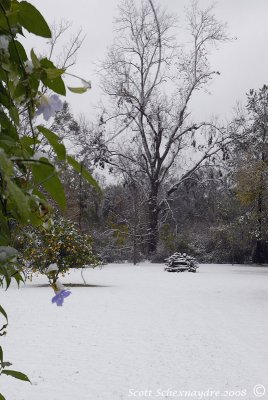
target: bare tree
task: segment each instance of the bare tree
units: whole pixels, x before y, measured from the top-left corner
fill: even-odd
[[[228,39],[225,30],[225,25],[217,21],[210,7],[204,10],[200,10],[195,0],[186,14],[188,32],[192,43],[187,47],[177,45],[174,37],[175,19],[148,0],[141,0],[139,8],[134,0],[124,0],[120,6],[116,26],[118,35],[102,66],[102,87],[105,94],[109,96],[109,101],[101,118],[101,124],[105,126],[109,147],[109,162],[123,169],[125,159],[133,172],[146,176],[148,191],[147,203],[150,234],[149,253],[155,252],[157,246],[159,213],[161,209],[161,198],[160,193],[172,169],[176,166],[177,181],[167,189],[166,196],[170,195],[177,190],[181,182],[190,176],[202,165],[222,148],[228,140],[225,131],[210,123],[205,122],[195,123],[190,119],[189,103],[196,92],[205,89],[207,84],[218,72],[211,69],[208,59],[208,49]],[[193,161],[183,165],[189,145],[196,152]]]
[[[58,23],[53,23],[51,27],[52,36],[49,42],[49,53],[48,58],[51,59],[52,55],[56,52],[56,56],[58,68],[67,69],[74,65],[75,65],[78,52],[83,43],[85,37],[82,33],[82,29],[81,28],[74,32],[69,35],[68,39],[66,39],[66,33],[69,33],[72,26],[72,22],[62,20]],[[58,47],[61,47],[59,52]]]

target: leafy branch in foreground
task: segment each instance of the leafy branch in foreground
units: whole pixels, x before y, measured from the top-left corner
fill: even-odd
[[[62,102],[59,96],[66,96],[66,87],[63,79],[67,72],[67,68],[57,68],[53,62],[46,57],[38,57],[32,49],[28,55],[19,38],[26,37],[26,31],[44,38],[51,38],[51,31],[46,21],[37,9],[31,4],[26,1],[8,0],[0,0],[0,282],[1,286],[9,287],[13,278],[18,284],[23,280],[22,267],[17,263],[16,236],[24,225],[43,226],[50,218],[50,213],[53,208],[53,202],[57,203],[59,207],[64,208],[66,203],[63,187],[59,177],[57,168],[46,154],[38,152],[39,144],[45,141],[46,146],[53,149],[57,160],[63,165],[68,163],[86,179],[92,185],[99,189],[98,185],[89,172],[85,172],[78,162],[67,154],[66,148],[56,134],[42,125],[35,126],[37,117],[47,121],[62,107]],[[7,369],[11,364],[3,361],[3,351],[1,347],[0,356],[0,375],[8,375],[21,380],[29,381],[27,376],[17,371]],[[1,336],[5,334],[8,321],[6,312],[0,305],[0,314],[6,320],[0,331]],[[74,90],[78,92],[83,92],[90,87],[90,82],[82,80],[83,90]],[[23,123],[26,127],[22,135]],[[4,397],[0,393],[0,399]]]

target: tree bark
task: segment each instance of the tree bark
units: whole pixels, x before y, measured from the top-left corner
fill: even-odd
[[[157,249],[158,239],[159,238],[158,225],[159,208],[158,201],[158,189],[157,187],[153,187],[151,191],[150,196],[148,202],[148,210],[149,230],[148,251],[148,255],[150,256],[155,253]]]

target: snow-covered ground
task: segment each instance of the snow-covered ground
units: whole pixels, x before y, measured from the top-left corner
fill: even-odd
[[[8,311],[10,323],[7,336],[1,339],[6,355],[6,359],[12,361],[14,369],[27,373],[33,385],[8,377],[0,377],[0,391],[10,400],[111,400],[149,398],[167,399],[182,398],[234,398],[257,399],[252,390],[257,384],[266,387],[265,400],[268,395],[268,267],[217,265],[201,265],[197,274],[185,273],[172,274],[163,271],[163,265],[145,264],[136,267],[126,264],[107,265],[104,269],[87,270],[84,274],[87,281],[93,287],[71,287],[72,295],[67,298],[62,308],[51,304],[52,289],[37,285],[45,282],[43,277],[36,278],[33,283],[18,290],[14,287],[0,294],[0,302]],[[65,278],[65,282],[82,282],[80,272],[76,271]],[[264,394],[264,387],[255,387],[256,394]],[[219,391],[217,397],[212,391]]]

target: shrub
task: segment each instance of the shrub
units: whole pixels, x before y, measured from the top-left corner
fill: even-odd
[[[92,244],[92,239],[90,235],[81,233],[75,223],[62,217],[56,217],[51,225],[44,228],[43,226],[35,228],[27,227],[18,239],[20,247],[20,259],[29,273],[38,272],[46,275],[50,266],[55,264],[57,267],[57,273],[55,278],[56,280],[59,274],[63,274],[72,268],[82,268],[88,265],[94,267],[100,264],[98,257],[93,253]]]

